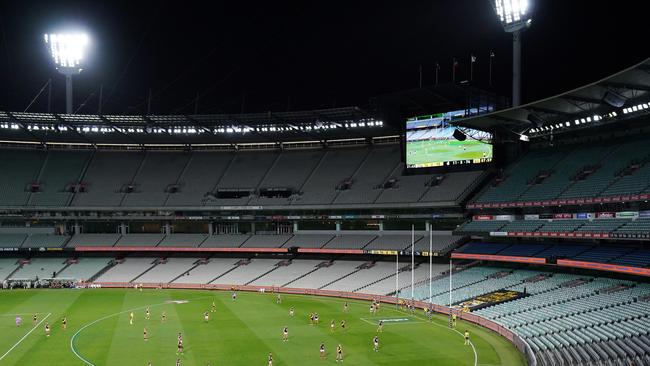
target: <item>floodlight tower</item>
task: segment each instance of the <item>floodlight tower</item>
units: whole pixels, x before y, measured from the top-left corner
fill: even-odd
[[[513,40],[513,59],[512,82],[512,106],[518,106],[521,102],[521,33],[530,26],[532,21],[531,16],[531,7],[528,0],[490,0],[491,3],[505,31],[512,34]]]
[[[83,69],[81,63],[85,57],[84,52],[89,42],[88,35],[81,33],[72,33],[68,34],[45,34],[44,39],[58,71],[66,77],[66,114],[73,114],[73,91],[72,76],[80,74]]]

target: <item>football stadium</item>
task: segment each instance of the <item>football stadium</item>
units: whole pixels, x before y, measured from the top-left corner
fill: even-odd
[[[3,77],[0,92],[0,365],[285,366],[319,365],[606,366],[650,366],[650,61],[642,41],[575,70],[551,71],[549,60],[583,60],[593,45],[609,47],[617,41],[607,28],[628,24],[620,12],[596,3],[588,20],[576,20],[586,10],[582,3],[515,0],[484,0],[481,5],[451,1],[432,4],[353,5],[317,4],[311,6],[222,4],[218,15],[198,5],[91,3],[64,1],[35,14],[33,5],[22,2],[1,4]],[[453,45],[440,41],[438,49],[425,51],[424,39],[444,39],[453,23]],[[560,38],[583,39],[584,31],[597,39],[582,45],[561,43]],[[429,27],[431,12],[450,18]],[[406,46],[417,50],[411,59],[400,50]],[[394,60],[413,64],[406,72]]]

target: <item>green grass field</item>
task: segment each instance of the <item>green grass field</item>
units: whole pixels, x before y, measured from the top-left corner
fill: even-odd
[[[24,290],[0,291],[0,365],[148,365],[175,365],[178,356],[183,365],[267,365],[267,354],[273,352],[274,365],[300,366],[326,364],[335,364],[335,345],[342,344],[345,365],[441,365],[459,366],[476,364],[472,347],[463,345],[462,337],[447,326],[446,317],[438,316],[429,324],[419,311],[416,315],[407,314],[385,303],[377,316],[369,314],[369,302],[349,301],[349,312],[343,313],[343,299],[318,297],[283,295],[281,304],[276,304],[275,294],[239,293],[237,301],[232,301],[229,292],[178,290],[89,289],[85,290]],[[469,329],[476,351],[479,365],[525,365],[524,357],[508,342],[491,331],[459,321],[457,330]],[[380,351],[372,351],[372,338],[376,333],[378,319],[388,319],[380,336]],[[176,356],[176,338],[179,331],[183,334],[185,350],[183,355]],[[203,312],[210,309],[213,300],[217,309],[207,324],[203,320]],[[319,312],[321,321],[318,326],[309,325],[309,312]],[[319,360],[319,346],[322,341],[326,345],[327,360]],[[289,342],[282,342],[282,327],[289,326]],[[48,321],[53,330],[50,337],[45,336],[44,323]],[[23,326],[15,327],[15,314],[22,314]],[[67,331],[61,328],[61,319],[65,315],[69,321]],[[129,325],[129,311],[135,312],[135,325]],[[296,315],[292,319],[288,314],[290,306],[296,307]],[[149,341],[143,341],[143,327],[149,330]],[[149,305],[152,319],[145,320],[145,309]],[[338,327],[341,320],[348,321],[344,332]],[[337,323],[336,331],[331,331],[329,324],[334,319]],[[168,320],[163,324],[160,316],[165,310]],[[37,326],[33,325],[32,316],[38,312]],[[187,303],[172,303],[182,299]]]
[[[488,158],[492,158],[492,145],[469,139],[462,142],[457,140],[435,141],[424,140],[420,141],[411,141],[407,143],[407,165],[426,166],[440,166],[441,164],[436,165],[434,164],[450,161],[467,160],[482,159],[484,153]]]

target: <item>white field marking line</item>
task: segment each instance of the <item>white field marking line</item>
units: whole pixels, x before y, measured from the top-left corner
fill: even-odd
[[[474,354],[474,366],[478,366],[478,357],[477,352],[474,345],[472,341],[470,340],[469,342]],[[464,335],[460,332],[454,328],[449,328],[449,327],[438,324],[435,322],[431,322],[431,324],[436,325],[436,326],[451,330],[455,332],[464,339]],[[404,311],[397,309],[395,310],[404,314],[408,315],[408,313]],[[419,318],[420,317],[414,314],[412,315],[414,316]]]
[[[317,297],[321,300],[333,302],[347,301],[347,299],[343,298],[322,297],[317,295],[288,294],[287,297],[292,297],[308,296]],[[470,339],[470,344],[472,348],[474,355],[474,366],[478,366],[478,357],[477,352],[474,345]],[[366,300],[355,299],[351,299],[348,303],[348,305],[366,305],[362,303]],[[447,329],[452,330],[458,334],[464,339],[464,335],[457,330],[438,324],[432,321],[431,324]],[[419,319],[423,319],[415,314],[410,314],[402,310],[396,309],[392,309],[398,312],[403,314],[412,316]],[[363,321],[370,323],[363,318],[359,318]],[[424,321],[422,322],[426,323],[429,321]],[[387,305],[391,304],[385,303]],[[375,325],[375,324],[369,323]]]
[[[77,352],[75,347],[74,342],[76,338],[81,332],[87,328],[96,324],[97,323],[115,316],[134,311],[145,309],[149,307],[155,307],[165,305],[176,305],[176,303],[170,302],[165,301],[165,302],[156,304],[146,305],[143,306],[125,310],[112,314],[107,315],[84,325],[71,337],[70,343],[70,347],[75,356],[87,365],[91,366],[95,366],[93,363],[86,359]],[[206,296],[202,297],[192,298],[187,301],[195,300],[199,300],[209,298],[214,298],[214,296]]]
[[[301,294],[287,294],[287,297],[302,297],[307,296],[318,297],[320,300],[334,302],[348,301],[348,305],[361,305],[365,306],[364,301],[366,300],[355,299],[351,299],[349,302],[348,299],[342,298],[322,297],[317,295]],[[474,366],[478,366],[478,357],[477,352],[474,345],[470,339],[470,344],[472,348],[474,355]],[[437,322],[431,322],[431,324],[450,330],[452,330],[458,334],[464,339],[464,335],[457,330],[452,328],[447,327],[436,323]],[[399,309],[393,309],[393,310],[406,315],[412,316],[419,319],[423,319],[421,317],[415,314],[411,314]],[[391,304],[385,303],[386,306]],[[366,321],[362,317],[361,320]],[[428,321],[422,321],[426,323]]]
[[[46,320],[51,314],[52,313],[49,313],[37,324],[26,334],[17,342],[6,352],[1,356],[0,355],[0,360],[4,359],[10,352],[14,349],[36,329],[42,324],[42,322]]]
[[[385,325],[389,325],[389,326],[401,324],[407,324],[422,323],[426,323],[428,322],[419,319],[417,320],[410,319],[402,321],[396,321],[392,322],[387,320],[391,318],[376,318],[376,320],[383,320],[387,321],[383,324]],[[359,319],[363,321],[374,326],[378,326],[378,322],[377,321],[373,322],[373,319],[363,318]]]

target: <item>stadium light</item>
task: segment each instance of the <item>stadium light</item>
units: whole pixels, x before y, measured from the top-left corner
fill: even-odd
[[[44,41],[49,48],[49,52],[55,64],[58,71],[66,77],[66,114],[73,114],[73,101],[72,76],[80,74],[83,69],[82,62],[84,61],[86,48],[89,44],[89,39],[87,35],[83,33],[55,33],[44,35]]]
[[[532,21],[531,16],[531,3],[527,0],[490,0],[493,7],[505,31],[512,34],[513,40],[513,59],[512,82],[512,106],[518,106],[521,102],[521,32],[529,27]]]

